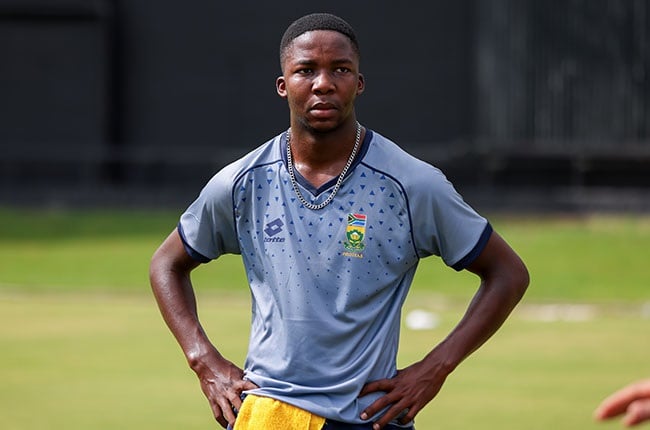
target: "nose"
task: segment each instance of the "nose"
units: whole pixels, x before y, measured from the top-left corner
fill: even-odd
[[[328,71],[322,71],[316,75],[314,79],[312,87],[314,92],[319,93],[329,93],[335,89],[335,85],[333,77]]]

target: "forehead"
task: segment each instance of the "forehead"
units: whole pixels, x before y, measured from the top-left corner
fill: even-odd
[[[285,57],[287,61],[302,59],[305,57],[311,58],[325,56],[336,56],[338,60],[346,59],[352,61],[358,60],[358,56],[354,48],[352,43],[348,37],[336,31],[328,30],[312,30],[304,33],[294,39],[287,47],[285,53]]]

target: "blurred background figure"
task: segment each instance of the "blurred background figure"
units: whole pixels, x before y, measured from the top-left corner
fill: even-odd
[[[603,401],[598,407],[595,412],[596,418],[600,420],[610,419],[618,416],[623,415],[623,423],[627,426],[633,426],[641,423],[650,420],[650,379],[645,379],[630,384],[614,393]]]

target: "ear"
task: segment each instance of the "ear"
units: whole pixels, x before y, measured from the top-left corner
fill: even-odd
[[[359,73],[358,78],[357,89],[357,93],[355,94],[359,95],[363,93],[365,89],[365,80],[363,75]]]
[[[279,76],[276,80],[276,90],[278,94],[281,98],[287,98],[286,83],[286,82],[283,76]]]

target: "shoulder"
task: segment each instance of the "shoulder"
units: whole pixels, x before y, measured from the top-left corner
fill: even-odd
[[[414,191],[423,187],[429,190],[438,187],[446,187],[450,185],[446,177],[440,169],[427,162],[420,159],[409,153],[393,141],[376,132],[372,131],[373,135],[371,141],[367,154],[363,161],[369,168],[379,171],[389,176],[401,185],[405,190]]]
[[[232,188],[246,173],[261,167],[262,167],[282,161],[280,146],[280,140],[282,135],[277,135],[238,159],[229,163],[215,174],[209,181],[205,187],[204,191],[212,189],[225,187]]]

